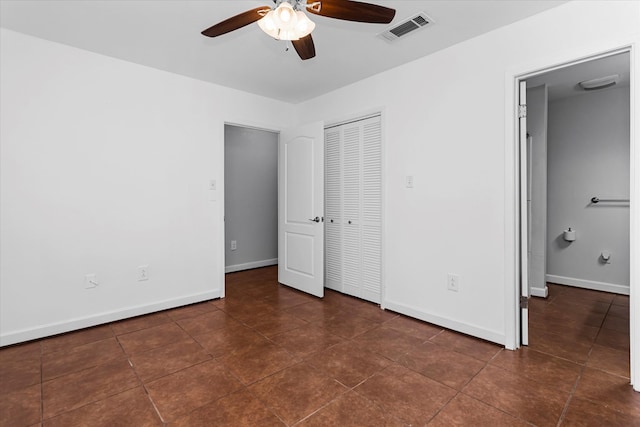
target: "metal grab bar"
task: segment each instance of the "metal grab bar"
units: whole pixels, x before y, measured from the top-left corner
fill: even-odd
[[[601,202],[630,202],[630,199],[618,198],[599,198],[595,196],[591,198],[591,203],[595,204]]]

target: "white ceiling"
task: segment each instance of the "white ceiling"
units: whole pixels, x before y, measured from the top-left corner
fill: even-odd
[[[619,79],[615,86],[599,90],[609,90],[618,87],[630,86],[630,54],[627,52],[601,58],[562,68],[539,75],[527,79],[527,86],[530,88],[545,84],[548,86],[548,96],[550,101],[568,97],[587,93],[577,85],[581,82],[617,74]]]
[[[136,63],[288,102],[298,103],[424,56],[447,47],[554,7],[567,1],[494,0],[396,1],[369,1],[398,10],[392,25],[423,11],[436,23],[390,44],[375,36],[389,25],[355,23],[309,15],[317,25],[313,33],[317,56],[311,60],[301,61],[294,50],[285,51],[286,42],[272,40],[254,24],[214,39],[201,36],[201,31],[220,21],[249,9],[271,3],[270,1],[232,0],[197,1],[179,0],[84,0],[0,0],[0,25],[5,28]]]

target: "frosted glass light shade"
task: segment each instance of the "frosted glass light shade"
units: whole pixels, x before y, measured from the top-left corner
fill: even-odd
[[[258,20],[258,24],[261,29],[267,34],[272,37],[278,39],[279,31],[274,18],[274,11],[269,11],[264,17]]]
[[[300,11],[295,11],[291,5],[286,2],[282,2],[277,9],[270,11],[262,18],[258,22],[259,27],[268,35],[278,40],[298,40],[310,34],[315,29],[315,23],[308,18],[304,12]]]
[[[315,28],[315,23],[309,19],[305,13],[301,11],[297,11],[297,23],[295,28],[295,32],[297,33],[298,38],[303,38],[310,34]]]
[[[291,30],[296,27],[297,21],[297,15],[295,11],[291,5],[287,2],[282,2],[277,8],[274,13],[274,18],[277,27],[281,30]]]

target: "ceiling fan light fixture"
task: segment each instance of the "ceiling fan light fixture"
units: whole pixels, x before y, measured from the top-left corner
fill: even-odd
[[[265,16],[258,20],[259,27],[268,35],[278,40],[298,40],[310,34],[315,29],[315,23],[308,18],[304,12],[295,10],[287,1],[283,2],[274,10],[269,11]]]
[[[279,28],[285,30],[289,30],[295,27],[297,23],[297,15],[291,4],[285,1],[281,3],[276,9],[274,13],[274,18]]]
[[[277,26],[276,22],[274,18],[274,11],[269,11],[264,17],[258,20],[258,24],[261,29],[267,34],[272,37],[278,39],[279,30]]]
[[[301,38],[305,37],[310,34],[315,28],[316,24],[310,19],[309,19],[305,13],[301,11],[296,11],[297,19],[297,23],[295,27],[295,31],[300,39]]]

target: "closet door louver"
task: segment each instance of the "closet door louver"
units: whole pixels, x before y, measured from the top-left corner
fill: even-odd
[[[380,117],[377,116],[330,128],[325,131],[326,155],[325,168],[326,225],[325,229],[326,265],[326,286],[339,291],[378,303],[381,298],[381,236],[382,206],[382,179],[381,126]]]
[[[362,257],[362,298],[380,303],[381,291],[381,254],[382,248],[381,244],[382,194],[382,175],[381,128],[380,117],[375,117],[362,123],[362,222],[361,235]]]
[[[341,183],[341,133],[339,129],[325,129],[325,245],[325,286],[331,289],[342,291],[342,258],[341,225],[342,194]]]
[[[358,296],[358,292],[361,286],[361,249],[360,238],[361,216],[361,128],[359,122],[344,125],[342,146],[343,150],[342,180],[343,194],[343,220],[342,235],[343,257],[343,291],[348,294]]]

